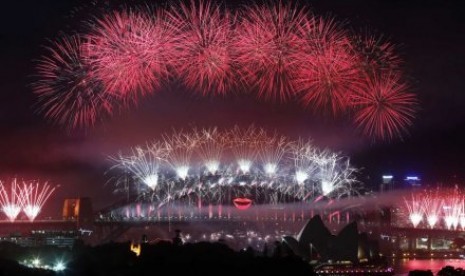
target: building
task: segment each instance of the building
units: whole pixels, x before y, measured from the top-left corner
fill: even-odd
[[[91,199],[86,197],[82,197],[84,198],[79,198],[65,199],[63,206],[63,210],[62,214],[63,220],[70,221],[77,221],[78,227],[85,227],[93,223],[93,211]]]
[[[0,237],[0,241],[11,242],[23,247],[35,247],[50,246],[62,248],[72,248],[75,242],[79,237],[79,233],[75,231],[39,230],[34,230],[28,235],[24,235],[13,234],[7,237]]]
[[[381,182],[379,191],[382,193],[382,192],[386,192],[391,191],[395,188],[394,185],[394,179],[393,175],[387,174],[382,176],[382,182]]]
[[[410,188],[410,187],[415,188],[419,188],[423,185],[421,185],[421,180],[418,176],[410,175],[411,176],[406,176],[406,178],[404,180],[406,186]]]

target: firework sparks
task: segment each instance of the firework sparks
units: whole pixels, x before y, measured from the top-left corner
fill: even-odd
[[[432,195],[427,195],[424,199],[424,214],[425,212],[427,222],[430,228],[434,228],[437,223],[439,222],[439,218],[441,211],[442,204],[442,200],[438,200],[436,195],[436,197]]]
[[[158,172],[160,165],[166,157],[166,152],[165,148],[158,143],[154,143],[144,148],[140,147],[136,147],[132,150],[132,154],[127,156],[120,153],[117,157],[110,157],[113,161],[117,162],[117,167],[126,169],[133,174],[136,178],[140,180],[151,189],[153,190],[157,188],[158,180]]]
[[[269,137],[265,134],[260,135],[267,138],[263,142],[259,144],[259,156],[263,164],[263,169],[265,173],[269,176],[275,176],[278,172],[279,166],[281,161],[287,150],[287,146],[288,142],[286,137],[279,135],[275,133],[273,136]],[[260,131],[265,132],[264,129]]]
[[[408,126],[412,124],[417,103],[415,95],[407,92],[408,87],[400,79],[399,74],[392,72],[378,77],[371,78],[367,80],[366,88],[360,91],[354,98],[354,105],[356,109],[354,120],[359,129],[369,136],[375,139],[388,140],[403,134]]]
[[[196,202],[198,206],[202,206],[202,202],[231,203],[234,198],[253,196],[254,202],[264,202],[275,203],[288,200],[310,201],[315,198],[335,199],[356,194],[358,189],[354,175],[355,169],[350,166],[349,159],[327,150],[319,151],[308,141],[291,141],[286,137],[274,134],[270,136],[262,129],[251,127],[242,129],[237,126],[230,130],[220,131],[216,128],[205,130],[194,129],[192,133],[182,131],[163,136],[163,141],[159,143],[155,142],[166,156],[159,153],[153,155],[147,150],[139,149],[126,156],[121,154],[116,158],[111,158],[118,163],[114,168],[129,172],[135,180],[135,184],[140,183],[152,189],[134,189],[140,194],[139,198],[157,202],[161,206],[174,200],[186,200],[190,202]],[[219,168],[219,160],[223,160]]]
[[[311,141],[299,140],[289,145],[291,148],[290,152],[291,154],[291,158],[294,162],[295,174],[295,179],[298,185],[302,187],[304,186],[306,180],[314,174],[316,168],[314,162],[312,162],[312,158],[315,154],[316,150]]]
[[[261,6],[257,5],[247,8],[243,15],[243,19],[239,27],[239,31],[235,45],[237,52],[237,59],[242,66],[241,70],[241,74],[247,83],[258,86],[258,97],[268,99],[288,100],[295,94],[294,79],[294,72],[301,62],[301,57],[300,48],[303,40],[295,33],[306,17],[306,13],[305,9],[288,4],[287,5],[280,2],[274,5],[269,5]]]
[[[352,33],[334,19],[314,15],[308,12],[306,7],[281,2],[247,6],[239,11],[231,11],[209,0],[191,0],[166,10],[162,9],[127,9],[107,13],[90,21],[89,32],[80,36],[66,37],[59,39],[48,49],[49,53],[38,62],[37,70],[39,79],[34,85],[34,90],[38,97],[41,110],[50,120],[70,128],[83,128],[92,126],[105,115],[111,115],[116,105],[126,108],[137,103],[145,96],[150,95],[172,80],[183,82],[187,87],[203,95],[222,95],[241,87],[257,92],[258,98],[287,100],[296,98],[306,106],[312,106],[315,111],[331,111],[334,116],[355,108],[354,124],[365,134],[377,140],[387,140],[400,136],[412,122],[417,102],[413,94],[405,92],[407,86],[400,82],[399,58],[392,44],[378,35]],[[243,170],[252,165],[253,160],[244,159],[240,162]],[[277,164],[265,164],[267,172],[274,172]],[[210,169],[219,167],[218,160],[209,160]],[[186,166],[178,170],[185,175]]]
[[[196,1],[192,0],[187,3],[182,3],[179,7],[171,8],[170,13],[169,24],[174,31],[177,38],[177,45],[180,51],[177,59],[176,70],[182,78],[182,79],[187,86],[203,94],[213,93],[214,94],[224,94],[236,85],[236,78],[234,74],[235,62],[232,56],[232,51],[231,38],[233,35],[232,27],[234,20],[233,16],[227,11],[223,11],[219,6],[215,6],[211,1]]]
[[[21,210],[24,204],[25,195],[22,192],[17,182],[14,178],[11,183],[10,189],[5,188],[5,186],[0,180],[0,201],[2,209],[6,216],[7,216],[8,220],[12,222],[15,221]]]
[[[411,200],[405,200],[406,205],[410,221],[417,228],[425,216],[428,227],[432,229],[444,228],[450,230],[458,230],[460,226],[463,230],[465,223],[465,197],[456,189],[440,189],[442,190],[426,191],[423,193],[412,194]]]
[[[337,154],[326,151],[323,151],[318,154],[314,155],[314,162],[318,164],[318,168],[316,174],[320,183],[319,188],[323,196],[328,196],[337,191],[338,196],[345,195],[350,196],[353,189],[351,189],[352,185],[358,182],[354,176],[356,169],[350,166],[350,160]]]
[[[139,94],[144,95],[155,91],[169,75],[168,69],[174,55],[175,43],[174,35],[166,25],[164,11],[136,10],[137,11],[127,10],[107,14],[93,23],[94,27],[92,33],[88,35],[87,52],[89,59],[94,66],[95,74],[105,85],[106,91],[126,101],[136,102]]]
[[[423,219],[423,209],[422,200],[420,196],[412,194],[411,200],[404,199],[409,213],[409,219],[415,229],[420,223]]]
[[[32,223],[41,211],[42,207],[53,193],[56,188],[51,186],[47,183],[40,186],[38,182],[34,183],[28,183],[24,182],[23,187],[21,193],[24,194],[23,210],[27,217]]]
[[[191,138],[190,134],[182,132],[173,132],[172,135],[164,135],[164,140],[165,146],[168,152],[167,161],[175,171],[179,178],[185,180],[188,175],[191,162],[191,158],[195,148],[196,144],[196,140]]]
[[[219,170],[222,154],[224,150],[225,145],[224,136],[219,132],[217,128],[211,129],[204,129],[200,131],[194,130],[195,138],[198,142],[196,149],[201,161],[205,166],[210,174],[215,174]]]
[[[319,110],[324,110],[328,108],[335,114],[345,111],[350,105],[352,93],[360,87],[361,80],[359,72],[356,67],[356,56],[349,51],[349,43],[347,37],[347,33],[332,19],[324,19],[320,17],[314,17],[306,22],[301,29],[302,35],[305,39],[304,53],[303,54],[305,62],[303,62],[297,71],[297,79],[298,89],[302,96],[302,102],[306,105],[313,105]]]
[[[83,46],[83,39],[77,36],[65,37],[53,43],[52,47],[47,47],[48,55],[43,56],[38,62],[37,66],[37,70],[40,80],[33,84],[34,91],[38,96],[40,107],[40,111],[49,119],[54,122],[69,128],[83,128],[92,126],[103,117],[112,113],[114,102],[113,97],[104,91],[102,83],[95,78],[95,74],[89,62],[85,57],[85,50]]]
[[[236,159],[237,164],[239,168],[242,173],[248,173],[258,153],[258,146],[263,140],[260,132],[252,126],[251,126],[246,129],[242,129],[236,125],[231,131],[228,135],[231,149]]]
[[[452,196],[445,199],[443,207],[444,219],[445,224],[448,229],[456,229],[459,224],[459,220],[460,216],[463,212],[462,207],[462,198],[457,196]]]
[[[379,73],[385,70],[387,71],[398,70],[400,65],[402,62],[401,58],[396,54],[395,47],[392,43],[388,41],[381,35],[377,36],[368,32],[362,35],[356,34],[351,37],[351,45],[358,58],[358,65],[365,73],[370,75]]]

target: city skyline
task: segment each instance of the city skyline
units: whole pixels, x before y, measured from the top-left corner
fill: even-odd
[[[2,157],[0,164],[2,178],[42,179],[62,186],[56,192],[56,199],[78,195],[94,197],[96,202],[108,200],[109,189],[105,173],[111,165],[107,156],[140,144],[159,138],[161,134],[176,129],[189,129],[193,127],[214,127],[227,128],[237,124],[243,126],[254,125],[292,137],[312,138],[319,147],[340,151],[349,156],[355,166],[363,168],[361,181],[372,184],[385,172],[400,177],[415,173],[429,183],[443,182],[452,184],[463,180],[464,152],[461,143],[465,137],[465,115],[463,89],[465,85],[462,81],[465,39],[459,35],[465,30],[465,21],[460,16],[460,8],[456,1],[377,1],[359,0],[346,3],[334,1],[302,2],[310,5],[317,14],[325,15],[330,13],[353,29],[367,28],[382,34],[396,45],[412,90],[419,97],[420,107],[408,136],[386,142],[374,142],[364,136],[351,125],[345,117],[334,119],[329,115],[318,114],[295,103],[279,103],[260,100],[250,95],[229,95],[222,97],[202,97],[187,93],[181,85],[159,92],[129,111],[124,111],[85,131],[70,131],[49,122],[37,113],[37,100],[30,85],[34,78],[34,62],[43,54],[47,39],[53,40],[62,32],[70,32],[86,17],[82,14],[92,9],[92,5],[82,6],[77,1],[37,3],[30,0],[27,8],[17,3],[9,3],[0,34],[2,45],[0,71],[4,77],[0,84],[2,91],[0,130],[3,134],[0,150]]]

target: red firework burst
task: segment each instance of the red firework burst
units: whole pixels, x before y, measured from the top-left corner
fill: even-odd
[[[96,20],[94,30],[89,36],[89,57],[95,68],[96,75],[103,81],[108,92],[121,97],[125,100],[137,101],[139,95],[149,94],[161,86],[162,81],[168,76],[168,68],[174,54],[174,37],[164,22],[164,15],[163,11],[152,12],[139,10],[135,11],[126,10],[121,12],[114,12]]]
[[[38,96],[38,102],[40,106],[40,112],[44,113],[45,117],[68,128],[82,128],[94,125],[96,121],[107,115],[112,113],[113,106],[114,102],[112,97],[103,90],[103,84],[95,78],[93,71],[87,59],[83,58],[83,52],[82,39],[77,36],[65,37],[53,43],[52,47],[47,47],[48,54],[43,56],[38,62],[37,69],[39,80],[33,84],[34,91]]]
[[[305,105],[313,105],[319,110],[329,108],[335,115],[350,107],[351,99],[354,92],[360,88],[361,82],[360,73],[356,65],[357,57],[349,51],[349,42],[347,38],[346,33],[334,20],[314,17],[307,21],[303,26],[300,31],[301,36],[305,38],[305,42],[303,60],[297,71],[297,90],[302,94],[302,100]]]
[[[414,94],[407,92],[408,86],[401,81],[398,73],[389,72],[380,76],[367,79],[366,87],[354,96],[354,106],[356,110],[354,121],[357,126],[362,132],[376,140],[389,140],[395,137],[400,137],[412,123],[417,104],[417,100]]]
[[[401,58],[396,54],[395,45],[385,39],[380,35],[376,35],[365,32],[365,34],[361,35],[356,34],[351,37],[351,44],[355,53],[358,57],[358,63],[362,70],[368,74],[379,73],[383,71],[397,70],[402,63]]]
[[[313,16],[303,7],[281,2],[250,6],[242,10],[239,17],[209,0],[190,0],[167,11],[145,9],[114,11],[94,20],[90,32],[83,39],[77,36],[60,39],[48,48],[48,54],[39,60],[37,68],[40,79],[34,85],[34,92],[39,96],[40,110],[50,120],[71,128],[91,127],[103,115],[111,114],[116,103],[123,103],[124,107],[137,102],[140,97],[157,91],[174,72],[187,87],[203,95],[211,94],[222,95],[242,84],[246,84],[257,92],[259,98],[285,101],[297,95],[304,105],[313,107],[317,110],[329,110],[335,115],[355,107],[355,124],[366,134],[378,139],[390,139],[400,135],[412,121],[417,102],[414,95],[406,92],[406,85],[401,83],[398,71],[401,60],[395,53],[393,44],[376,35],[364,34],[349,35],[345,29],[333,19]]]
[[[224,94],[232,87],[236,85],[236,78],[234,74],[235,63],[231,55],[232,26],[234,19],[232,15],[226,11],[222,11],[220,7],[213,4],[209,1],[197,1],[193,0],[171,9],[169,23],[176,35],[179,49],[179,55],[177,59],[176,70],[181,77],[186,86],[205,95],[210,93],[215,94]]]
[[[246,9],[243,15],[243,20],[238,28],[237,40],[235,42],[235,47],[237,50],[237,59],[241,66],[241,75],[248,84],[258,88],[258,96],[267,99],[279,99],[284,101],[289,99],[295,94],[294,75],[301,61],[301,46],[303,41],[296,33],[300,26],[304,21],[307,15],[306,10],[289,4],[280,3],[274,5],[260,6],[256,5]]]

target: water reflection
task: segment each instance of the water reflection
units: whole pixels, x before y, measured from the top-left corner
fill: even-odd
[[[439,270],[448,265],[456,268],[460,267],[465,269],[465,260],[461,259],[394,259],[392,264],[395,271],[395,275],[408,275],[408,272],[414,270],[431,270],[435,276]]]

